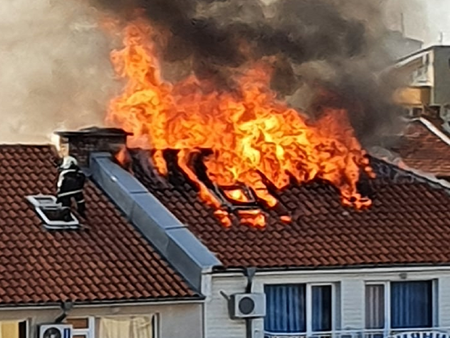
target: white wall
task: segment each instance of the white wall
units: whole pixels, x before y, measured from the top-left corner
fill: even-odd
[[[68,313],[70,317],[83,317],[88,316],[101,317],[106,316],[149,315],[158,314],[160,333],[159,338],[199,338],[203,337],[203,308],[201,303],[193,304],[176,304],[172,305],[160,303],[155,303],[155,305],[126,305],[94,307],[76,307]],[[48,309],[42,307],[31,309],[14,309],[0,308],[0,321],[17,320],[29,320],[29,337],[37,337],[37,325],[44,323],[51,323],[62,313],[58,308]]]
[[[245,289],[246,283],[246,279],[242,277],[233,277],[229,278],[215,277],[213,275],[212,282],[211,294],[207,296],[207,302],[205,305],[206,319],[205,317],[206,331],[206,336],[211,338],[215,337],[219,338],[223,337],[232,338],[236,337],[243,338],[245,337],[245,321],[236,321],[229,319],[227,303],[224,297],[220,294],[221,290],[227,294],[240,293]]]
[[[314,271],[279,273],[260,273],[255,276],[253,288],[253,292],[263,292],[265,284],[300,283],[316,283],[331,282],[339,284],[340,301],[338,306],[341,310],[340,327],[344,329],[356,330],[364,328],[364,312],[365,282],[379,282],[401,280],[424,280],[437,279],[437,312],[436,321],[439,327],[450,327],[450,268],[438,269],[422,268],[424,269],[392,269],[338,270],[323,272]],[[228,294],[245,292],[246,278],[238,274],[217,274],[212,276],[212,287],[208,292],[205,306],[206,312],[206,338],[245,338],[245,322],[241,320],[233,320],[229,319],[226,301],[220,292]],[[253,338],[263,338],[263,319],[256,319],[253,324]],[[401,272],[406,272],[406,279],[402,279],[400,275]]]
[[[441,277],[438,282],[438,300],[439,312],[438,314],[439,318],[438,322],[440,326],[446,327],[450,327],[450,276],[444,276],[446,277]]]

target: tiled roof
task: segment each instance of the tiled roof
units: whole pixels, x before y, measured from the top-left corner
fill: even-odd
[[[253,266],[263,268],[306,268],[360,266],[378,266],[436,264],[450,264],[450,197],[446,189],[439,186],[435,187],[421,178],[378,160],[371,159],[379,176],[362,185],[361,191],[366,191],[373,200],[373,206],[368,210],[362,211],[346,208],[341,205],[337,191],[326,183],[315,182],[298,186],[294,185],[276,195],[292,216],[292,224],[283,224],[275,212],[271,210],[266,229],[260,229],[238,224],[226,229],[215,218],[211,209],[201,202],[191,184],[181,175],[172,175],[164,183],[145,173],[141,162],[135,161],[133,170],[136,176],[145,186],[213,252],[217,254],[225,267]]]
[[[113,205],[92,182],[88,182],[85,193],[88,221],[82,222],[86,229],[78,231],[62,231],[50,232],[44,229],[40,219],[25,197],[32,194],[54,194],[57,171],[52,164],[52,147],[46,146],[1,145],[0,150],[0,304],[52,303],[67,300],[82,302],[94,302],[101,301],[159,299],[179,297],[190,297],[196,295],[188,286],[121,215]]]
[[[450,177],[450,145],[445,142],[442,138],[438,136],[435,132],[443,134],[443,130],[437,127],[435,121],[427,121],[422,119],[410,122],[404,135],[396,151],[408,167],[416,169],[442,177]]]

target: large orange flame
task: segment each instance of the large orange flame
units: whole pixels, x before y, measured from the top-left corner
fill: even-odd
[[[210,180],[220,186],[231,186],[241,183],[251,188],[260,200],[264,201],[268,207],[275,207],[279,201],[268,191],[265,180],[269,180],[278,190],[289,186],[291,175],[300,183],[319,178],[330,182],[340,190],[342,202],[346,205],[361,208],[369,206],[372,202],[358,195],[356,186],[361,169],[371,174],[365,155],[350,126],[346,110],[328,109],[317,122],[308,125],[305,117],[276,98],[274,93],[269,89],[270,67],[268,62],[258,62],[251,65],[234,78],[239,88],[236,92],[211,90],[211,85],[192,76],[176,84],[169,84],[162,79],[155,46],[150,38],[154,32],[148,23],[137,21],[125,27],[124,49],[112,51],[111,59],[118,75],[127,80],[123,93],[112,101],[109,109],[108,120],[134,134],[130,145],[154,149],[153,162],[161,174],[166,174],[167,170],[162,154],[163,149],[177,149],[179,166],[198,187],[201,199],[216,209],[216,216],[226,225],[231,225],[227,213],[220,209],[222,204],[197,177],[189,165],[190,156],[201,148],[211,149],[214,153],[204,160]],[[257,226],[264,226],[265,218],[261,211],[242,212],[244,221]],[[245,197],[240,191],[231,191],[228,196],[245,202]],[[289,217],[283,216],[285,222]]]

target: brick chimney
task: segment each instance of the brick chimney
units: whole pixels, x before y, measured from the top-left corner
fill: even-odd
[[[121,129],[115,128],[108,128],[90,127],[82,129],[78,131],[58,131],[54,133],[59,136],[59,147],[70,155],[75,157],[81,167],[89,167],[89,163],[90,153],[95,152],[108,152],[115,155],[122,147],[126,145],[127,136],[132,135]]]

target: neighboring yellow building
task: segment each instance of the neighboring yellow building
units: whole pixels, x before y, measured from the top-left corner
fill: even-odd
[[[395,101],[409,110],[412,116],[417,116],[426,108],[430,108],[442,114],[445,106],[450,103],[450,46],[433,46],[412,54],[399,60],[390,70],[397,73],[399,77],[407,78],[409,86],[398,91],[395,96]]]

